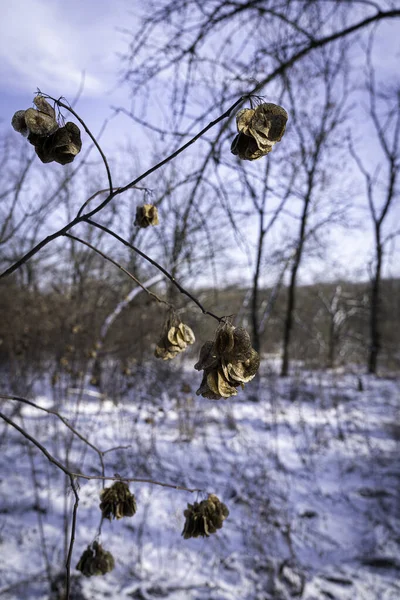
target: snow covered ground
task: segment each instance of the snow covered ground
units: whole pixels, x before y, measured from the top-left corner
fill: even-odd
[[[116,404],[112,398],[101,398],[94,389],[72,390],[55,400],[49,387],[37,385],[33,401],[47,408],[55,408],[101,450],[120,447],[105,454],[106,474],[149,479],[203,490],[193,493],[142,483],[129,484],[137,499],[138,511],[134,517],[103,523],[100,541],[115,556],[116,568],[105,576],[85,578],[73,568],[72,573],[79,578],[72,599],[263,600],[282,600],[301,597],[307,600],[399,600],[400,591],[400,380],[362,376],[362,391],[358,375],[337,372],[298,372],[286,380],[277,377],[272,366],[264,363],[260,380],[250,384],[232,400],[210,401],[195,396],[199,375],[182,362],[165,384],[151,368]],[[0,596],[3,600],[60,598],[55,592],[49,596],[49,580],[62,571],[73,497],[63,474],[14,429],[3,423],[0,429],[0,471]],[[1,410],[32,435],[69,469],[97,476],[101,473],[98,454],[70,433],[59,419],[29,406],[1,399]],[[221,530],[211,537],[185,540],[181,536],[187,503],[206,498],[208,493],[215,493],[231,510]],[[72,561],[74,568],[85,547],[95,539],[100,520],[99,497],[102,482],[80,480],[77,534]]]

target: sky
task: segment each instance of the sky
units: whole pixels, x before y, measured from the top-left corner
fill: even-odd
[[[83,92],[79,101],[79,112],[95,132],[99,130],[105,118],[109,117],[111,104],[117,105],[127,99],[127,91],[118,86],[118,74],[121,64],[118,54],[126,50],[126,38],[119,29],[136,20],[128,12],[128,3],[123,0],[91,0],[66,2],[59,0],[18,0],[8,4],[0,22],[0,79],[1,83],[0,118],[7,124],[16,110],[30,107],[37,88],[54,97],[65,96],[71,103],[83,84]],[[106,145],[115,139],[117,126],[119,134],[126,130],[126,120],[124,124],[113,123],[113,132],[107,132],[104,138]]]
[[[129,88],[118,83],[122,65],[120,55],[127,51],[129,39],[122,29],[134,29],[139,23],[135,10],[136,3],[125,0],[71,0],[67,2],[60,0],[16,0],[7,4],[0,22],[0,121],[7,126],[16,110],[29,108],[37,88],[54,97],[65,96],[71,103],[83,85],[77,108],[79,113],[95,135],[99,132],[105,119],[112,114],[111,106],[130,107]],[[357,276],[365,279],[368,275],[365,257],[366,244],[371,246],[372,239],[371,232],[353,230],[334,234],[336,265],[328,274],[324,261],[311,263],[302,279],[303,283],[310,283],[319,279],[336,278],[339,273],[347,277]],[[141,134],[139,125],[120,115],[111,120],[101,138],[101,144],[106,154],[130,143],[136,143]],[[377,42],[379,67],[389,81],[391,73],[397,70],[400,49],[398,41],[399,22],[393,22],[383,28]],[[385,276],[400,275],[398,249],[387,258]],[[143,163],[144,169],[152,165]]]

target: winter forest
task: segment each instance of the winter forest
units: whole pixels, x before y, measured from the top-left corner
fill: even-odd
[[[59,87],[62,60],[54,60],[46,80],[26,69],[36,87],[8,93],[0,119],[0,597],[6,600],[292,600],[398,600],[400,596],[400,80],[400,7],[397,0],[164,0],[79,3],[75,0],[65,10],[66,25],[90,45],[90,29],[103,19],[123,50],[112,54],[114,102],[102,97],[100,127],[90,71],[75,86]],[[39,56],[46,38],[59,50],[63,37],[48,17],[36,42]],[[99,40],[95,55],[99,63],[111,50]],[[33,0],[39,14],[59,4]],[[18,78],[18,52],[10,63]]]

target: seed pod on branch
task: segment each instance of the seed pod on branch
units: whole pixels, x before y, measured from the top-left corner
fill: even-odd
[[[53,134],[47,137],[35,137],[32,141],[32,136],[27,137],[35,146],[36,153],[42,162],[47,163],[55,161],[60,164],[64,165],[73,161],[76,155],[80,152],[82,145],[79,128],[73,122],[67,122],[65,126],[60,128]]]
[[[103,518],[108,518],[110,521],[114,518],[119,519],[123,517],[133,517],[137,509],[135,496],[131,493],[127,484],[121,481],[117,481],[109,488],[105,488],[101,491],[100,496],[101,499],[100,508],[102,512]]]
[[[260,361],[258,353],[252,348],[250,337],[246,330],[240,327],[236,328],[229,323],[225,322],[218,327],[214,341],[208,341],[201,347],[199,361],[193,366],[197,370],[204,370],[203,377],[200,387],[195,393],[209,399],[227,398],[237,394],[237,387],[242,386],[253,379],[259,367]]]
[[[185,539],[201,537],[208,537],[222,527],[224,521],[229,515],[229,511],[225,504],[221,502],[216,495],[210,494],[206,500],[192,504],[188,504],[187,508],[184,512],[185,522],[182,535]]]
[[[145,204],[142,206],[138,206],[136,210],[136,217],[134,225],[143,228],[145,228],[151,225],[155,226],[159,224],[158,213],[157,207],[151,204]]]
[[[87,547],[76,566],[77,570],[81,571],[83,575],[87,577],[103,575],[113,570],[115,565],[114,558],[110,552],[103,550],[102,545],[95,541],[95,542]]]
[[[238,135],[234,138],[231,148],[232,153],[245,160],[254,160],[266,155],[270,152],[275,144],[281,140],[285,131],[286,124],[288,117],[287,112],[280,106],[270,103],[262,103],[254,109],[243,109],[238,112],[236,116]]]
[[[178,354],[184,351],[187,347],[195,342],[195,337],[191,328],[187,325],[181,322],[178,316],[171,310],[164,324],[161,337],[157,344],[155,351],[155,356],[164,360],[174,359]]]
[[[34,100],[37,109],[31,108],[24,111],[20,110],[15,113],[12,119],[12,125],[15,130],[28,137],[28,141],[33,145],[38,156],[43,163],[56,162],[63,165],[67,164],[73,161],[76,155],[80,152],[82,145],[79,126],[71,122],[67,122],[64,127],[59,127],[54,108],[47,102],[43,96],[37,96]]]

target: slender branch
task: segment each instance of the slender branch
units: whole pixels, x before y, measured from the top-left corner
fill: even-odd
[[[145,483],[173,489],[178,490],[186,491],[191,493],[198,492],[204,492],[204,490],[199,488],[188,488],[184,486],[177,485],[144,478],[121,477],[119,476],[106,476],[104,477],[96,475],[92,476],[86,475],[82,473],[75,473],[71,473],[72,477],[81,478],[87,480],[115,481],[120,481],[136,483]]]
[[[177,157],[181,153],[189,147],[205,134],[209,130],[221,121],[229,117],[232,112],[249,96],[247,94],[242,96],[237,100],[221,115],[212,121],[190,140],[167,157],[157,164],[149,169],[144,173],[123,187],[119,189],[115,195],[121,194],[141,181],[155,171]]]
[[[174,308],[170,303],[162,299],[157,295],[149,290],[132,274],[127,270],[119,263],[98,249],[88,242],[80,238],[68,233],[64,233],[65,236],[75,240],[88,247],[101,256],[106,260],[113,264],[122,271],[143,289],[147,294],[158,302],[166,305],[171,308]]]
[[[195,297],[178,283],[174,277],[156,261],[139,249],[105,226],[90,219],[86,218],[87,223],[104,231],[141,256],[159,270],[177,287],[180,292],[188,297],[199,307],[203,314],[209,315],[220,322],[223,317],[219,317],[211,312],[206,310],[197,298]]]
[[[108,476],[88,475],[81,473],[76,473],[71,471],[53,456],[48,451],[43,445],[8,417],[4,414],[0,412],[0,417],[6,422],[13,427],[27,439],[30,441],[45,455],[47,459],[65,473],[71,481],[79,478],[87,480],[112,481],[121,481],[121,479],[126,482],[146,483],[178,490],[186,491],[192,493],[205,491],[199,488],[188,488],[184,486],[162,482],[150,479],[128,477],[128,478],[117,476]],[[75,485],[74,492],[75,498],[77,498],[76,483]]]
[[[71,561],[73,549],[75,538],[77,518],[77,513],[79,502],[79,497],[76,483],[72,474],[69,477],[71,486],[75,499],[73,508],[72,517],[70,539],[66,563],[66,600],[69,600],[70,596],[70,573]]]
[[[91,448],[98,454],[101,465],[101,469],[103,477],[105,474],[105,467],[103,457],[106,451],[101,451],[76,429],[70,424],[68,420],[59,413],[52,409],[48,409],[37,404],[25,398],[17,396],[4,394],[0,393],[0,397],[6,400],[10,400],[19,402],[31,406],[36,409],[55,416],[77,437]]]
[[[113,186],[111,172],[108,163],[107,159],[95,136],[91,132],[84,121],[69,104],[66,104],[59,99],[58,100],[46,94],[42,94],[43,96],[48,98],[55,102],[58,106],[63,108],[67,110],[78,120],[89,136],[92,140],[98,151],[104,163],[107,174],[110,196],[113,192]]]
[[[149,175],[175,158],[201,137],[206,132],[222,120],[228,117],[235,108],[240,105],[246,96],[242,96],[237,100],[224,113],[204,128],[190,140],[185,144],[163,160],[123,187],[114,188],[110,184],[110,190],[103,202],[91,211],[83,215],[79,212],[76,218],[60,229],[42,240],[27,253],[2,273],[0,275],[0,279],[11,274],[23,265],[41,250],[47,244],[68,232],[74,226],[82,222],[89,222],[89,219],[100,211],[116,196],[135,186],[139,182]],[[81,118],[69,107],[63,103],[49,96],[46,96],[54,101],[74,114],[93,140],[95,143],[95,139]],[[89,200],[85,202],[85,206],[96,195],[95,193]],[[96,147],[101,150],[96,142]]]

